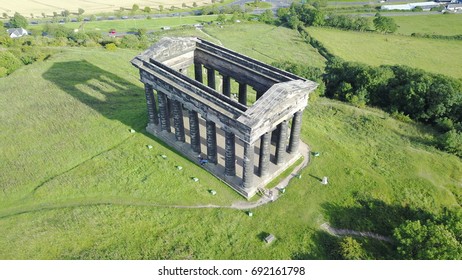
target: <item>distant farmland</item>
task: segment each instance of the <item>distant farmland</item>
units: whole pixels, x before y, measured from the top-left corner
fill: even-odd
[[[393,18],[399,26],[398,33],[406,35],[410,35],[414,33],[434,34],[450,36],[462,34],[462,25],[460,24],[462,21],[462,14],[449,14],[441,15],[439,14],[429,15],[428,14],[424,16],[394,16]]]
[[[462,60],[459,54],[462,43],[460,41],[452,40],[441,40],[421,38],[416,38],[408,36],[394,35],[364,32],[356,32],[339,30],[324,28],[318,28],[310,27],[308,30],[309,34],[319,41],[329,50],[335,55],[340,57],[348,61],[354,61],[364,63],[371,65],[382,65],[380,64],[393,65],[398,64],[423,69],[427,71],[448,75],[457,78],[462,78]]]
[[[158,0],[154,1],[148,0],[99,0],[95,1],[75,0],[68,0],[64,1],[60,0],[48,0],[44,1],[24,0],[17,0],[15,1],[3,1],[0,4],[0,12],[12,15],[17,12],[29,17],[32,13],[35,16],[39,16],[43,13],[51,15],[55,12],[60,12],[64,10],[68,10],[72,13],[77,13],[79,8],[84,9],[86,13],[91,14],[118,11],[122,8],[125,9],[132,9],[133,4],[137,4],[142,10],[145,7],[150,7],[153,9],[159,9],[160,4],[166,9],[174,6],[177,8],[182,8],[183,3],[188,7],[192,7],[194,2],[196,2],[198,6],[211,3],[211,1],[167,0]]]

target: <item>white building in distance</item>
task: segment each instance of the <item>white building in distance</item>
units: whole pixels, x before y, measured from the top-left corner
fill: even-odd
[[[411,3],[394,5],[385,5],[381,6],[381,9],[384,10],[411,10],[417,7],[422,7],[423,10],[430,10],[431,8],[440,6],[440,3],[434,2],[419,2],[415,3]]]

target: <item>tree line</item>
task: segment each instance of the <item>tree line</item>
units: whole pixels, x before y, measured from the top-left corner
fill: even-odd
[[[326,69],[314,69],[310,66],[287,62],[279,62],[274,65],[298,75],[318,82],[320,86],[317,92],[321,95],[347,102],[359,107],[370,106],[378,107],[388,112],[398,119],[406,121],[412,120],[431,125],[437,128],[441,132],[435,145],[442,149],[462,157],[462,81],[445,75],[430,73],[422,70],[404,66],[370,66],[365,64],[344,61],[330,53],[320,42],[310,36],[304,26],[328,26],[342,29],[362,31],[369,30],[372,24],[368,18],[345,15],[328,15],[321,9],[323,2],[310,1],[304,4],[294,3],[288,8],[282,8],[278,10],[279,21],[297,29],[303,39],[317,49],[321,55],[327,59]],[[377,31],[388,33],[396,32],[397,26],[391,17],[382,17],[378,13],[372,22]]]
[[[330,58],[327,63],[326,68],[322,70],[315,67],[289,62],[283,62],[273,63],[273,65],[300,76],[320,83],[319,94],[335,99],[350,103],[358,107],[371,106],[381,108],[400,120],[412,120],[431,125],[437,128],[441,134],[438,139],[436,145],[440,148],[462,157],[462,81],[457,79],[440,74],[436,74],[405,66],[393,65],[371,66],[361,63],[344,61],[338,58]]]
[[[323,2],[309,1],[304,4],[293,2],[290,7],[278,9],[277,15],[281,23],[286,23],[290,28],[297,29],[303,26],[324,26],[347,30],[364,31],[373,30],[373,25],[376,31],[386,33],[394,33],[398,27],[393,18],[388,17],[384,17],[377,13],[375,18],[371,21],[371,19],[367,17],[349,15],[337,14],[322,9],[323,5]]]
[[[335,223],[336,219],[343,218],[347,220],[354,219],[353,225],[349,222],[343,222],[344,226],[349,227],[354,226],[358,230],[377,232],[389,238],[391,242],[381,242],[362,237],[358,238],[351,237],[333,238],[323,235],[320,244],[331,259],[363,260],[368,259],[391,259],[414,260],[458,260],[462,258],[462,211],[456,207],[446,208],[436,211],[430,211],[423,209],[397,205],[390,205],[376,199],[356,200],[360,208],[350,207],[341,210],[350,212],[341,217],[333,217]]]

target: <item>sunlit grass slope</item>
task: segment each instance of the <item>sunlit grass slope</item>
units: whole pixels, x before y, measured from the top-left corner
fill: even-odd
[[[400,123],[380,111],[358,108],[321,98],[311,104],[304,114],[302,139],[321,155],[312,159],[310,165],[302,173],[302,178],[292,180],[286,193],[275,202],[253,210],[254,214],[251,218],[243,211],[226,208],[174,208],[178,206],[228,205],[243,199],[195,164],[190,162],[144,132],[146,121],[144,92],[136,70],[128,62],[137,52],[122,50],[110,52],[100,49],[65,48],[49,60],[25,67],[0,80],[0,212],[0,259],[262,259],[329,258],[328,252],[319,240],[320,224],[329,221],[335,226],[338,220],[355,220],[349,209],[357,206],[356,196],[369,197],[397,207],[409,206],[437,212],[443,206],[456,206],[461,203],[462,165],[461,160],[428,146],[433,140],[433,134],[416,125]],[[268,247],[261,239],[270,232],[278,239]],[[356,225],[352,222],[351,227],[375,230],[373,225]],[[329,176],[330,185],[324,186],[319,180],[323,176]],[[214,197],[208,193],[211,187],[218,192]],[[199,182],[191,181],[192,176],[199,178]]]

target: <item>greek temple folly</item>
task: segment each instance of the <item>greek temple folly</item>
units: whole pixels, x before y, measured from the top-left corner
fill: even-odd
[[[200,163],[205,169],[245,197],[250,198],[300,158],[299,146],[303,111],[307,105],[309,94],[316,88],[317,84],[217,45],[198,38],[166,37],[133,59],[132,64],[139,69],[141,82],[144,84],[148,117],[147,131],[196,163]],[[194,72],[194,78],[188,77],[188,71]],[[250,94],[251,87],[256,94]],[[230,92],[232,88],[236,89],[235,93]]]

